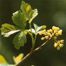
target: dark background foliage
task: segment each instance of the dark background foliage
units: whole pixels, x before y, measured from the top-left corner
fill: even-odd
[[[39,25],[45,24],[49,27],[47,28],[52,28],[50,27],[54,25],[58,26],[63,29],[63,35],[62,37],[64,40],[66,40],[66,36],[65,32],[66,34],[66,28],[65,30],[66,26],[66,0],[24,0],[27,2],[31,4],[33,8],[37,8],[39,10],[39,14],[38,16],[33,22],[37,23]],[[23,66],[31,66],[32,64],[36,66],[66,66],[66,44],[65,46],[66,41],[65,41],[64,46],[60,51],[58,51],[54,48],[53,47],[53,43],[50,41],[44,48],[35,53],[30,57],[24,61]],[[14,12],[19,9],[21,0],[0,0],[0,27],[1,25],[1,24],[5,23],[9,23],[13,24],[12,21],[11,17],[13,12]],[[12,43],[12,38],[13,36],[9,38],[5,39],[7,38],[2,38],[2,36],[0,36],[0,53],[4,55],[9,62],[9,63],[13,63],[12,58],[13,55],[17,55],[18,53],[23,52],[25,53],[28,52],[28,48],[30,47],[26,47],[22,49],[18,50],[15,49]],[[29,41],[27,44],[29,45]],[[38,41],[37,45],[39,43]],[[21,64],[20,64],[21,66],[23,65]]]

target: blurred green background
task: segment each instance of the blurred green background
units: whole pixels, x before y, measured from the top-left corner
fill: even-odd
[[[35,53],[30,57],[26,60],[25,59],[24,63],[19,65],[20,66],[29,66],[33,65],[38,66],[66,66],[66,44],[65,46],[66,40],[66,33],[65,35],[66,31],[66,0],[24,0],[27,2],[31,4],[33,8],[37,8],[39,10],[39,14],[38,17],[33,21],[36,23],[40,25],[45,24],[50,28],[52,28],[50,27],[54,25],[58,26],[63,29],[63,37],[61,37],[65,40],[64,47],[59,51],[58,51],[53,47],[53,43],[51,42],[48,43],[44,48],[39,51]],[[0,27],[1,25],[1,24],[6,23],[11,23],[12,25],[12,18],[11,20],[12,13],[19,9],[21,0],[0,0]],[[3,54],[9,62],[9,63],[13,63],[12,58],[13,55],[16,55],[21,52],[26,52],[28,48],[27,48],[23,49],[25,48],[19,50],[19,51],[14,48],[13,44],[11,44],[12,40],[12,38],[7,38],[7,39],[2,37],[1,35],[0,37],[0,54]]]

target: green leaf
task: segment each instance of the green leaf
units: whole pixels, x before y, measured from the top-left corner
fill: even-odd
[[[46,29],[46,25],[41,25],[43,26],[39,26],[37,29],[37,32],[41,30]]]
[[[6,24],[2,24],[1,31],[6,33],[10,31],[11,30],[15,30],[16,29],[15,26],[14,26],[10,24],[4,23]]]
[[[38,25],[34,23],[33,26],[34,24],[35,32],[37,30],[39,26]]]
[[[36,9],[32,10],[34,9],[32,9],[30,4],[26,3],[23,1],[22,0],[21,7],[20,8],[25,15],[29,22],[30,24],[34,18],[38,15],[38,10]]]
[[[20,30],[16,30],[15,26],[14,26],[10,24],[9,24],[6,23],[2,25],[1,30],[1,35],[5,36],[3,37],[8,37],[13,34],[19,31]]]
[[[23,13],[19,10],[20,11],[15,11],[17,12],[13,13],[12,19],[14,24],[23,30],[25,29],[26,25],[27,18],[26,17],[24,13]]]
[[[34,25],[34,29],[33,29],[34,31],[32,31],[34,34],[37,34],[39,31],[42,30],[46,28],[46,25],[39,26],[36,24],[35,23],[33,24]],[[34,29],[35,29],[35,30]]]
[[[35,9],[31,11],[30,16],[29,22],[30,24],[33,20],[38,14],[38,11],[39,10]]]
[[[13,34],[19,32],[21,30],[13,30],[9,32],[4,34],[4,37],[8,37]]]
[[[24,46],[24,45],[27,41],[26,34],[28,34],[24,31],[22,31],[22,32],[17,34],[14,38],[13,40],[13,44],[14,44],[16,49],[18,49],[23,46]]]
[[[34,27],[36,32],[37,32],[46,28],[46,25],[38,26],[38,25],[34,23]]]
[[[24,2],[23,0],[20,7],[21,10],[25,15],[28,20],[29,20],[30,16],[29,14],[32,10],[31,5],[29,5],[29,4]]]

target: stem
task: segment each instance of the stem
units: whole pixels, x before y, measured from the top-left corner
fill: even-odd
[[[36,37],[37,35],[35,33],[35,38],[34,38],[32,33],[30,33],[30,35],[32,39],[32,46],[31,50],[21,61],[17,64],[15,65],[18,66],[22,61],[22,64],[24,60],[28,58],[31,54],[41,49],[51,38],[49,39],[45,42],[36,48],[34,50],[34,46],[36,41]],[[29,23],[30,28],[32,31],[31,27],[31,23]]]
[[[36,41],[36,39],[37,35],[35,33],[35,37],[33,41],[34,41],[33,44],[33,48],[34,48]]]
[[[35,43],[36,39],[36,34],[35,36],[35,40],[32,33],[30,35],[32,39],[32,46],[31,50],[35,49],[34,48]],[[32,31],[31,27],[32,28],[31,23],[29,23],[29,25],[29,26],[31,30]]]
[[[14,66],[18,66],[22,61],[22,64],[24,60],[28,58],[31,54],[37,51],[43,47],[49,40],[48,40],[42,44],[35,49],[30,51],[19,63]]]
[[[29,25],[30,30],[32,27],[30,22]]]
[[[33,52],[29,52],[18,64],[15,64],[15,66],[18,66],[19,64],[24,62],[24,60],[28,58],[32,53]]]
[[[34,52],[35,52],[42,48],[49,40],[48,40],[42,44],[35,49],[34,48]]]

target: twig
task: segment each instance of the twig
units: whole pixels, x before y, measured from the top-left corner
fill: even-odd
[[[42,48],[49,40],[48,40],[35,49],[34,48],[34,52],[35,52]]]
[[[18,66],[21,62],[22,64],[24,60],[28,58],[31,54],[37,51],[43,47],[49,40],[48,40],[35,49],[30,51],[19,63],[14,66]]]
[[[33,52],[29,52],[18,64],[15,64],[15,66],[17,66],[21,63],[23,63],[23,61],[29,57],[32,53]]]

